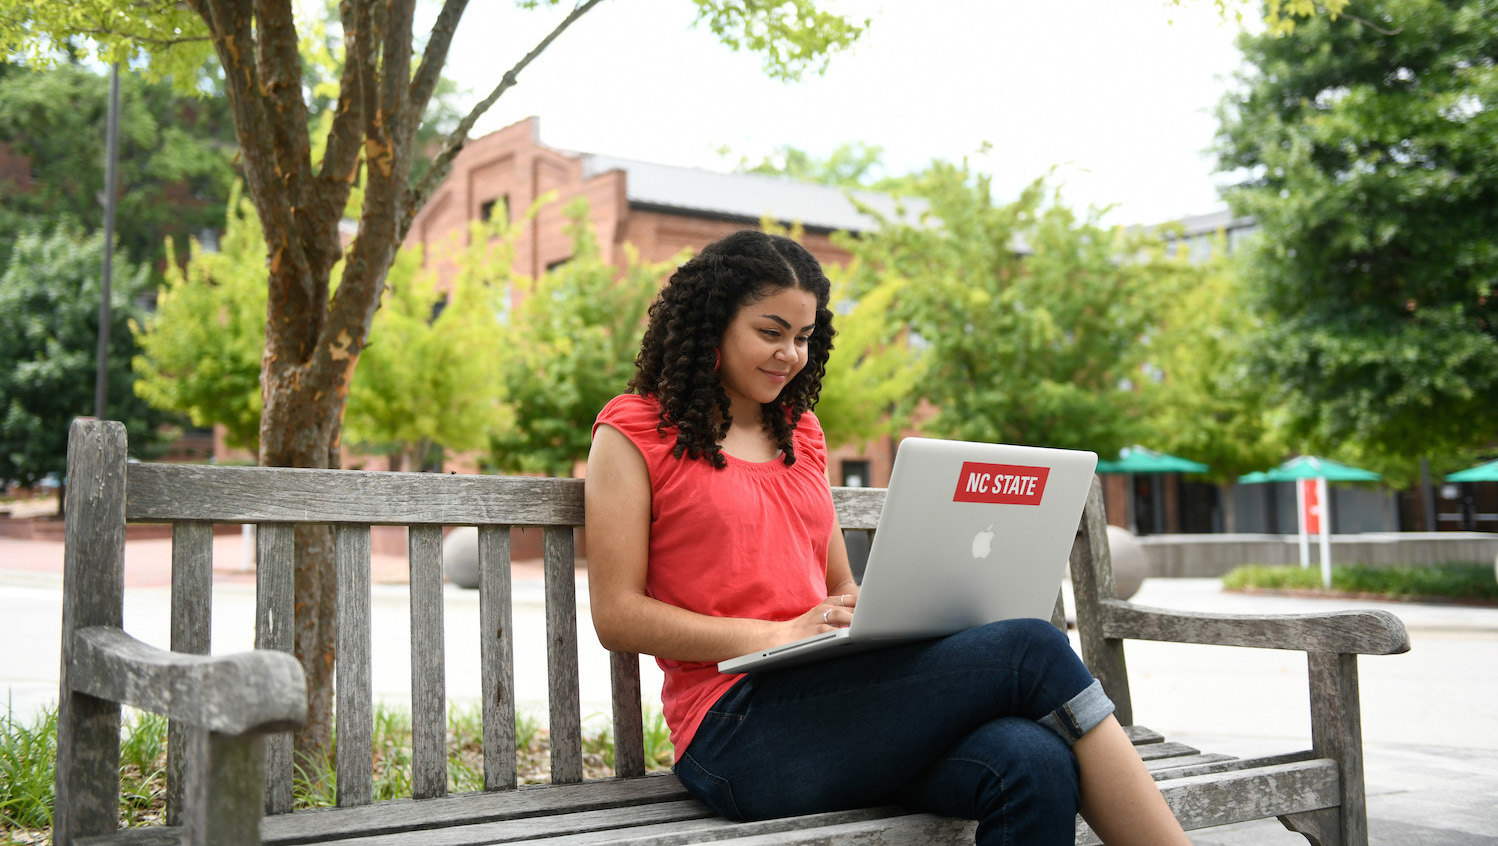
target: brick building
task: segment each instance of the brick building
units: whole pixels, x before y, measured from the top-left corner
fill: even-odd
[[[539,141],[539,120],[533,117],[469,142],[455,160],[450,174],[414,220],[405,245],[422,245],[441,279],[454,271],[447,257],[465,236],[470,223],[503,212],[513,221],[546,192],[556,192],[556,199],[540,208],[535,221],[520,232],[515,255],[516,270],[533,278],[570,257],[571,242],[565,233],[562,210],[575,196],[587,198],[592,223],[605,259],[621,267],[625,262],[623,244],[632,244],[646,261],[664,261],[685,248],[696,250],[738,229],[757,226],[765,218],[804,227],[803,244],[824,264],[845,264],[850,255],[831,242],[832,231],[859,232],[876,222],[858,210],[844,189],[761,175],[720,173],[551,148]],[[893,445],[888,440],[836,450],[828,468],[833,484],[886,485],[892,461]],[[876,192],[851,192],[860,203],[892,216],[897,212],[893,197]]]

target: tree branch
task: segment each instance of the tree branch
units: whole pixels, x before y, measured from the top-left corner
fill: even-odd
[[[442,69],[445,65],[453,36],[467,5],[468,0],[445,0],[430,34],[422,59],[412,83],[409,104],[418,126],[440,79]]]
[[[1382,28],[1368,20],[1344,11],[1338,16],[1347,18],[1364,26],[1384,36],[1393,36],[1402,33],[1403,27],[1390,31]]]
[[[353,59],[359,54],[358,40],[368,37],[361,29],[362,23],[353,0],[341,0],[339,9],[345,47],[345,58],[339,82],[339,96],[334,108],[333,121],[328,133],[323,159],[313,191],[312,206],[316,209],[317,219],[314,226],[329,243],[337,243],[336,229],[343,215],[352,185],[356,177],[362,138],[363,111],[360,64]]]
[[[578,19],[599,4],[603,0],[585,0],[576,6],[558,26],[535,46],[532,50],[504,75],[496,88],[467,115],[460,122],[444,143],[444,147],[418,185],[409,192],[397,235],[403,239],[415,215],[450,171],[452,163],[466,142],[468,133],[476,122],[498,99],[502,94],[516,83],[518,75]]]

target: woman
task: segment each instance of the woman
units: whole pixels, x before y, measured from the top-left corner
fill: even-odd
[[[663,706],[677,754],[675,772],[688,790],[723,816],[745,820],[894,802],[978,821],[977,843],[1072,843],[1078,809],[1107,843],[1189,843],[1112,713],[1113,708],[1059,631],[1042,620],[1009,620],[946,637],[774,672],[737,676],[717,672],[717,661],[849,625],[858,598],[826,478],[827,452],[814,406],[834,337],[827,279],[813,256],[790,239],[744,230],[714,243],[676,271],[652,308],[628,394],[613,399],[598,416],[587,471],[586,503],[591,607],[596,631],[605,648],[655,655],[664,673]]]

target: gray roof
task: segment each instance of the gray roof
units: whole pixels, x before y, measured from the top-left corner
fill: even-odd
[[[627,199],[631,205],[679,211],[695,215],[757,222],[767,216],[784,223],[799,223],[809,229],[860,232],[877,227],[877,219],[859,211],[850,197],[890,219],[915,220],[928,204],[918,197],[899,200],[888,194],[801,182],[786,178],[755,174],[729,174],[592,154],[581,155],[584,178],[619,169],[627,174]],[[904,205],[904,214],[899,213],[898,205]]]

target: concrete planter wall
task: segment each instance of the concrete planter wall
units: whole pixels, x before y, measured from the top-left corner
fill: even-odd
[[[1243,564],[1300,564],[1298,536],[1270,534],[1194,534],[1190,535],[1152,535],[1139,538],[1148,563],[1148,575],[1159,577],[1218,577]],[[1331,541],[1332,563],[1384,566],[1493,561],[1498,554],[1498,534],[1472,532],[1333,534]],[[1318,541],[1314,536],[1311,540],[1311,566],[1319,566]]]

